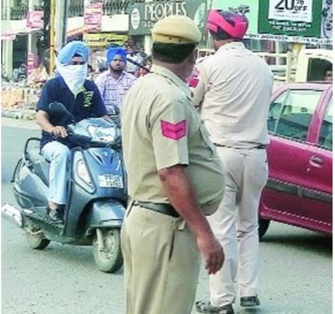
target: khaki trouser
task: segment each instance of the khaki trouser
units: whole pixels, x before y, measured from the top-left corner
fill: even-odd
[[[267,155],[265,149],[238,149],[221,147],[217,147],[217,151],[224,164],[226,185],[225,186],[225,194],[217,212],[207,218],[215,235],[218,239],[223,247],[225,255],[225,261],[223,267],[215,275],[211,275],[209,279],[211,305],[219,306],[234,303],[236,295],[234,283],[238,272],[238,284],[240,297],[257,295],[259,254],[258,221],[258,210],[260,195],[262,190],[266,183],[268,175]]]
[[[128,209],[122,229],[122,248],[123,252],[126,295],[126,314],[190,314],[194,303],[200,267],[200,257],[195,238],[181,218],[176,218],[133,205]]]

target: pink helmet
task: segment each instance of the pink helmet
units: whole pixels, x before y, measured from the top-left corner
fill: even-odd
[[[210,10],[208,15],[206,28],[210,31],[211,35],[216,39],[242,39],[244,36],[248,28],[248,20],[245,16],[241,15],[235,13],[230,11],[214,10]]]

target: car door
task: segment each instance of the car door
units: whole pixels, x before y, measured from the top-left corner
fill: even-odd
[[[320,107],[325,96],[323,85],[316,86],[311,89],[311,85],[292,85],[294,86],[282,88],[280,92],[276,94],[269,111],[268,125],[271,141],[268,149],[269,171],[269,179],[266,187],[262,195],[261,217],[273,219],[296,225],[308,227],[308,221],[310,213],[309,208],[311,200],[304,196],[304,191],[311,187],[311,177],[307,176],[308,169],[310,164],[310,159],[315,149],[315,145],[309,140],[312,133],[311,128],[314,116]]]
[[[330,87],[324,100],[316,113],[312,122],[312,131],[310,141],[314,144],[314,148],[309,156],[309,163],[307,169],[307,175],[306,177],[310,184],[309,188],[304,190],[304,197],[308,199],[309,201],[305,203],[307,216],[310,220],[310,224],[320,224],[316,227],[322,231],[330,233],[332,232],[332,150],[333,128],[333,105],[332,88]]]

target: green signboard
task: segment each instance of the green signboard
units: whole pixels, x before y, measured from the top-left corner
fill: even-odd
[[[216,9],[229,10],[245,15],[249,21],[249,27],[245,38],[293,42],[320,44],[332,44],[332,30],[333,4],[328,0],[213,0],[211,8]]]
[[[205,24],[205,20],[207,9],[207,0],[183,0],[185,1],[169,2],[155,2],[135,3],[129,6],[128,10],[129,18],[129,35],[149,35],[154,24],[165,17],[172,15],[183,15],[192,18],[196,23],[203,34],[206,34]]]
[[[263,34],[261,33],[277,35],[295,36],[321,38],[321,31],[322,5],[320,0],[263,0],[259,5],[259,12],[258,33]]]

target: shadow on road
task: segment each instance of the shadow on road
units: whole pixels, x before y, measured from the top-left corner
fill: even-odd
[[[290,233],[285,232],[285,234],[269,234],[265,236],[261,241],[261,243],[274,244],[281,244],[286,246],[290,246],[293,248],[303,250],[314,251],[320,255],[328,256],[332,257],[332,236],[328,235],[311,232],[303,230],[300,234],[293,231]]]

